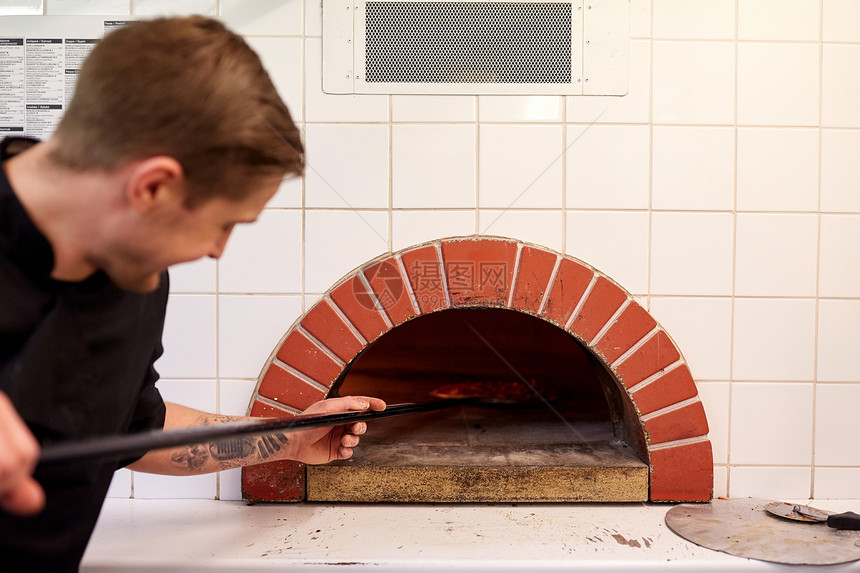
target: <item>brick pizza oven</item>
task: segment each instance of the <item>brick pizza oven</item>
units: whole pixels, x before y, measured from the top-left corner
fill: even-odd
[[[712,496],[713,464],[706,417],[690,370],[668,333],[618,283],[583,262],[545,248],[506,238],[471,236],[442,239],[378,257],[342,279],[289,328],[263,368],[248,410],[252,416],[292,416],[323,397],[353,394],[376,395],[392,402],[432,400],[434,388],[463,381],[505,384],[517,381],[537,389],[539,398],[520,405],[482,405],[374,421],[352,459],[324,466],[277,462],[243,469],[243,494],[247,501],[708,501]]]

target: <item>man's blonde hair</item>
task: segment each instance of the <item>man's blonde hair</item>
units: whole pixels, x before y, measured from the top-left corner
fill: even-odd
[[[92,51],[81,68],[74,96],[56,131],[60,145],[53,158],[62,165],[77,170],[111,170],[128,161],[161,155],[171,156],[182,165],[187,182],[188,202],[192,206],[213,197],[242,198],[252,183],[262,178],[303,173],[303,150],[300,133],[258,57],[245,41],[217,21],[199,16],[170,18],[135,22],[107,35]]]

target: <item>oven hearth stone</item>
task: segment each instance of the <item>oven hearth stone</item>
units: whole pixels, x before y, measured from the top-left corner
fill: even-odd
[[[538,405],[531,407],[478,406],[382,420],[373,423],[352,458],[326,465],[307,467],[307,500],[338,502],[630,502],[648,500],[649,468],[628,447],[614,439],[609,422],[596,420],[566,420],[559,411]]]

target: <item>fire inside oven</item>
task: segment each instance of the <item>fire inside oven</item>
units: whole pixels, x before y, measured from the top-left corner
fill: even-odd
[[[648,501],[648,466],[638,449],[632,425],[639,423],[635,412],[627,412],[614,376],[570,334],[534,316],[498,308],[463,308],[430,313],[396,327],[364,350],[335,382],[330,395],[373,395],[392,403],[430,401],[452,391],[451,385],[474,385],[499,389],[504,397],[512,389],[523,391],[512,400],[374,421],[352,458],[328,465],[307,467],[307,501],[391,502]]]

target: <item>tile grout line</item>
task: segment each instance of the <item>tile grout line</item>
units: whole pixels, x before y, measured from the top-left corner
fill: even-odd
[[[647,207],[648,219],[647,240],[648,255],[646,269],[647,291],[647,312],[651,312],[653,290],[652,286],[653,270],[653,258],[652,254],[653,248],[654,213],[653,204],[653,170],[654,114],[654,90],[653,85],[654,65],[653,0],[649,0],[648,75],[648,118],[647,122],[648,132],[648,156]]]
[[[393,235],[394,231],[393,225],[394,203],[394,183],[393,179],[394,161],[394,155],[393,151],[394,143],[393,101],[393,95],[387,95],[388,115],[388,120],[387,124],[388,134],[388,203],[387,207],[388,221],[388,226],[387,249],[388,253],[392,253],[394,241]]]
[[[480,234],[480,192],[481,178],[480,174],[481,166],[481,133],[480,110],[480,103],[479,98],[476,94],[473,98],[473,107],[474,119],[472,123],[475,128],[475,142],[474,159],[475,163],[474,186],[475,186],[474,193],[475,200],[474,213],[474,232],[476,235]]]
[[[739,74],[738,70],[739,62],[739,0],[735,0],[733,4],[734,14],[734,46],[733,127],[733,162],[732,249],[731,272],[730,312],[729,327],[730,334],[729,347],[729,371],[726,449],[726,475],[725,494],[731,496],[731,477],[732,471],[731,458],[732,428],[732,409],[735,379],[734,378],[734,346],[736,303],[737,233],[738,173],[738,82]]]
[[[818,137],[817,210],[816,266],[813,344],[813,387],[811,409],[812,426],[811,431],[810,478],[809,499],[815,499],[816,449],[816,430],[818,425],[816,417],[819,386],[819,380],[820,316],[820,301],[821,261],[822,214],[821,216],[823,139],[823,84],[824,54],[823,30],[824,12],[824,0],[819,0],[819,65],[818,88]]]

